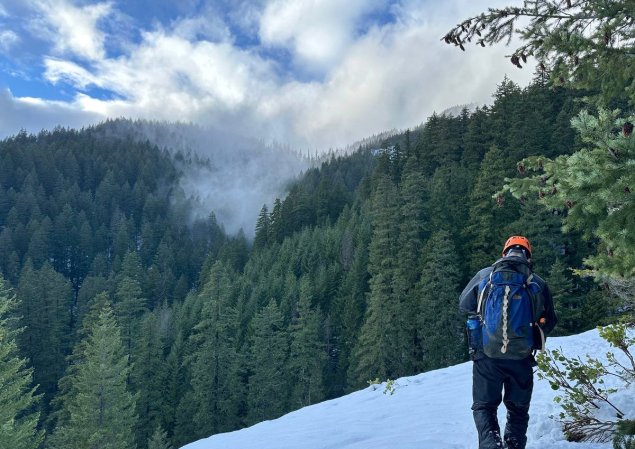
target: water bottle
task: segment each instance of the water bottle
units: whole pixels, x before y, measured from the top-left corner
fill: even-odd
[[[482,322],[480,317],[476,315],[470,315],[468,318],[466,323],[469,349],[470,354],[472,354],[482,347]]]

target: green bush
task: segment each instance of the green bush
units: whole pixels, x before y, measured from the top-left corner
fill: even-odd
[[[538,377],[549,381],[551,388],[561,393],[553,399],[562,406],[562,411],[559,415],[567,441],[583,441],[606,442],[622,428],[622,423],[631,421],[625,420],[625,413],[612,403],[610,396],[622,388],[628,387],[635,379],[635,359],[629,349],[635,345],[635,338],[629,337],[628,331],[631,327],[627,324],[616,324],[600,329],[600,336],[612,346],[625,354],[629,363],[623,364],[615,356],[614,352],[607,352],[607,363],[588,356],[584,362],[580,357],[570,358],[564,355],[561,349],[542,352],[537,358],[539,370]],[[596,413],[602,405],[607,406],[614,411],[615,419],[605,419],[598,417]],[[621,382],[622,387],[606,387],[605,380],[608,376],[617,377]],[[618,449],[631,449],[632,438],[625,438]]]

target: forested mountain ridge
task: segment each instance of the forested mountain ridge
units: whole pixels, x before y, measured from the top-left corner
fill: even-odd
[[[157,441],[177,446],[210,434],[236,429],[354,389],[375,378],[394,378],[448,365],[465,359],[462,324],[456,310],[456,296],[473,271],[494,261],[508,233],[526,234],[536,247],[535,269],[550,281],[560,309],[562,333],[585,330],[610,314],[610,304],[589,283],[571,276],[566,267],[578,266],[591,249],[575,235],[559,232],[566,208],[544,211],[534,199],[492,198],[523,157],[539,154],[553,156],[573,151],[576,136],[568,123],[579,108],[574,91],[548,88],[539,78],[524,90],[505,79],[496,89],[493,105],[457,116],[433,115],[421,128],[388,138],[377,153],[363,147],[349,155],[333,157],[318,168],[310,169],[290,189],[288,195],[261,209],[252,246],[243,235],[228,237],[214,218],[192,222],[186,199],[178,191],[179,171],[173,155],[147,142],[114,136],[105,138],[99,127],[79,131],[58,129],[33,136],[22,133],[0,142],[0,269],[19,299],[16,312],[24,329],[17,339],[20,355],[33,365],[33,382],[42,394],[40,423],[47,434],[44,447],[77,445],[94,437],[82,431],[82,416],[93,413],[93,402],[79,399],[101,394],[99,381],[89,382],[89,368],[99,354],[111,354],[113,363],[127,368],[100,381],[119,386],[104,420],[140,448],[154,448]],[[95,335],[120,335],[100,346]]]

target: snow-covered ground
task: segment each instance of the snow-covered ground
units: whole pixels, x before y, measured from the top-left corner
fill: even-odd
[[[472,362],[396,380],[395,395],[384,394],[385,385],[372,386],[345,396],[301,409],[275,420],[263,422],[246,429],[214,436],[187,445],[182,449],[477,449],[477,437],[471,414],[471,376]],[[547,382],[536,379],[530,417],[527,449],[610,449],[611,443],[572,443],[566,442],[558,424],[548,416],[560,413],[560,407],[552,402],[555,393]],[[553,349],[561,347],[567,356],[586,355],[602,357],[610,348],[599,336],[597,329],[579,335],[548,339],[548,347]],[[635,388],[610,397],[631,418],[635,417]],[[505,412],[502,404],[499,413],[499,421],[504,428]]]

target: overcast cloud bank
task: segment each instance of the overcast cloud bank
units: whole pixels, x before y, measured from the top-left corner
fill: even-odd
[[[469,102],[486,103],[505,73],[522,85],[531,78],[531,69],[517,70],[503,56],[511,50],[504,48],[471,48],[464,54],[438,40],[454,23],[487,7],[510,2],[493,0],[486,6],[467,0],[441,2],[405,0],[335,0],[197,1],[184,3],[169,20],[149,20],[124,9],[124,4],[115,1],[95,2],[64,0],[6,0],[0,12],[3,29],[0,45],[4,55],[0,95],[0,136],[15,134],[21,127],[33,132],[58,125],[77,127],[113,117],[141,118],[211,124],[231,134],[286,143],[297,148],[328,150],[389,129],[417,126],[434,111]],[[12,93],[25,81],[57,90],[62,99],[51,100],[50,91],[25,96]],[[166,1],[147,3],[147,16],[167,7]]]

